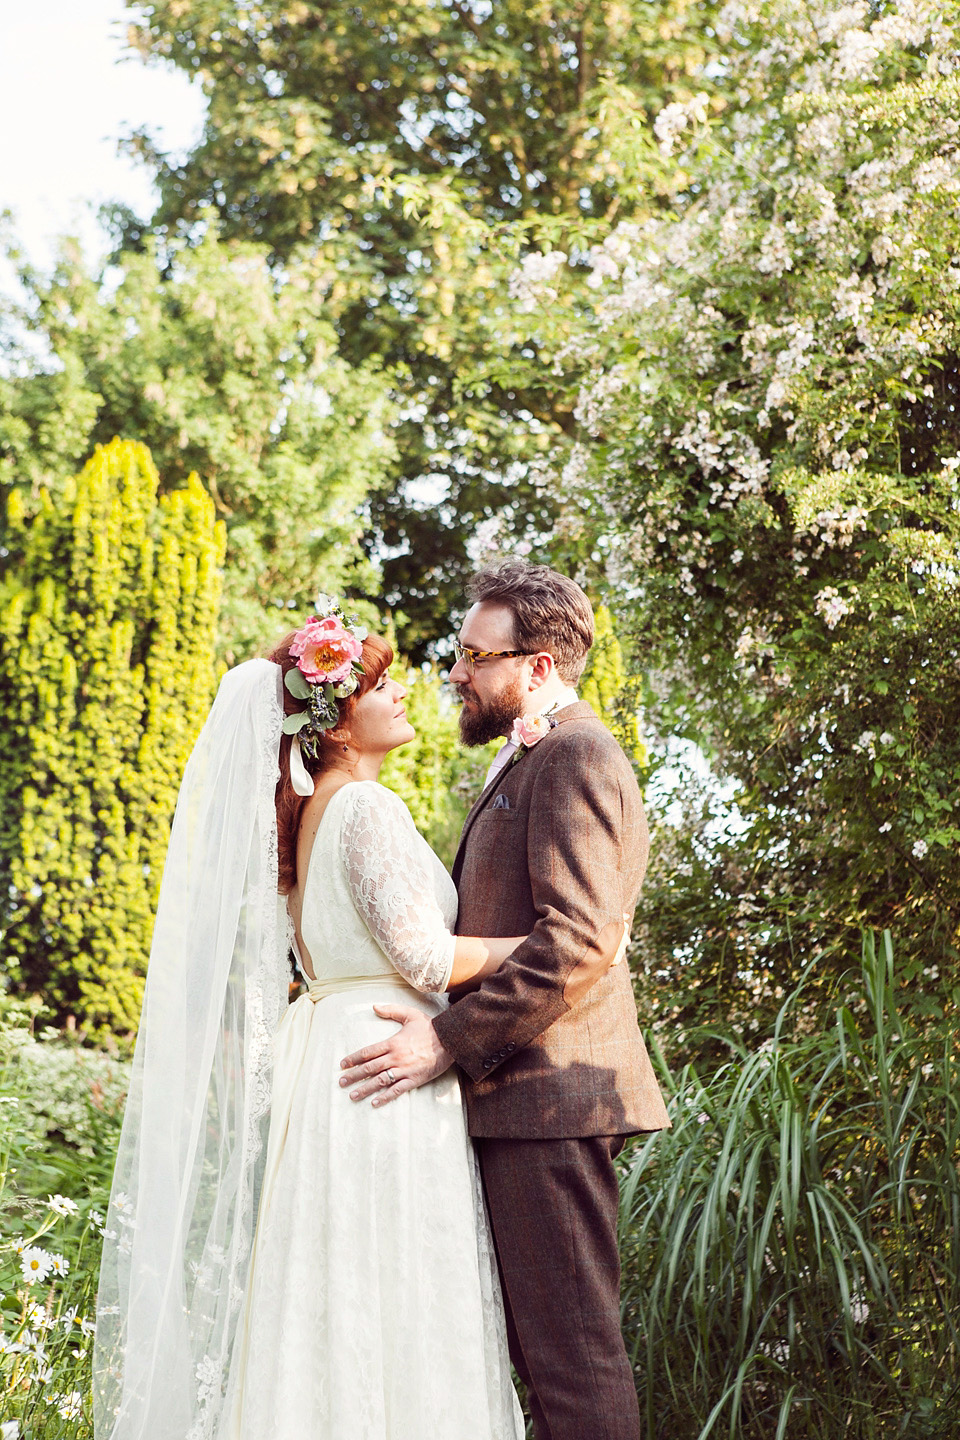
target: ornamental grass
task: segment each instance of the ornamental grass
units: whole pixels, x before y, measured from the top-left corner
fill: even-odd
[[[878,950],[871,935],[864,936],[862,955],[863,1016],[842,1005],[818,1034],[788,1040],[801,990],[783,1006],[773,1035],[752,1052],[734,1045],[732,1059],[706,1077],[691,1064],[667,1080],[674,1129],[639,1144],[626,1165],[622,1191],[623,1317],[628,1346],[636,1371],[646,1440],[894,1440],[946,1440],[957,1435],[960,1394],[960,1102],[957,1047],[947,1021],[921,1027],[898,1012],[892,940],[886,931]]]

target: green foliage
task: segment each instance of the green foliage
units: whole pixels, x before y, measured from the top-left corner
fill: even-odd
[[[212,697],[215,678],[213,651],[225,538],[211,500],[194,475],[184,487],[158,497],[158,476],[145,446],[117,440],[97,452],[78,477],[54,492],[40,490],[34,515],[27,517],[18,490],[9,495],[5,573],[0,588],[0,710],[7,746],[0,778],[0,874],[4,963],[18,990],[40,994],[57,1015],[74,1014],[93,1027],[135,1031],[155,900],[180,775]]]
[[[208,209],[216,212],[225,235],[266,243],[284,262],[299,246],[314,246],[336,276],[330,292],[343,358],[355,365],[377,355],[392,375],[400,401],[397,465],[371,505],[369,543],[388,547],[382,563],[387,600],[398,612],[401,649],[419,662],[461,603],[470,536],[480,522],[500,520],[507,534],[545,533],[556,518],[552,497],[532,484],[518,459],[571,423],[569,403],[546,369],[514,367],[502,382],[461,383],[486,345],[488,317],[503,305],[498,282],[473,238],[477,229],[498,241],[505,226],[539,218],[559,232],[629,208],[607,120],[612,93],[625,90],[634,106],[653,115],[704,51],[701,39],[683,25],[691,0],[585,0],[577,5],[501,0],[495,5],[376,0],[360,8],[343,0],[317,5],[266,0],[254,10],[236,0],[151,0],[130,5],[139,21],[131,33],[139,51],[202,77],[210,102],[204,138],[184,163],[166,161],[142,135],[132,143],[156,170],[163,199],[154,223],[170,234],[195,234]]]
[[[587,666],[577,688],[581,699],[591,704],[598,715],[603,718],[627,755],[642,769],[646,768],[648,760],[647,748],[640,738],[637,709],[639,694],[639,678],[628,677],[624,665],[622,649],[615,632],[610,611],[604,604],[596,608],[594,644],[588,658]]]
[[[960,552],[958,382],[960,315],[956,53],[960,40],[957,13],[932,4],[810,8],[796,0],[771,0],[759,6],[725,5],[714,30],[724,60],[697,71],[644,136],[644,114],[621,107],[620,150],[645,153],[637,215],[576,252],[529,253],[510,279],[516,307],[502,319],[500,353],[527,344],[527,365],[565,373],[578,432],[554,451],[552,479],[564,517],[559,532],[606,561],[614,608],[648,678],[645,701],[652,730],[697,742],[736,791],[743,829],[729,844],[700,846],[699,872],[709,878],[680,946],[711,974],[742,975],[755,949],[784,984],[817,952],[828,956],[865,922],[892,926],[909,938],[915,970],[955,963],[960,907],[960,731]],[[656,940],[661,966],[677,975],[677,928]]]
[[[49,1030],[39,1042],[31,1033],[32,1010],[0,997],[0,1396],[0,1421],[19,1421],[18,1433],[32,1440],[89,1440],[93,1430],[90,1409],[90,1369],[100,1243],[129,1067]],[[32,1256],[37,1272],[22,1263]]]
[[[95,445],[132,433],[148,445],[168,489],[184,484],[193,471],[200,476],[227,527],[227,561],[220,649],[230,663],[245,658],[277,630],[277,607],[291,604],[303,614],[318,589],[341,594],[348,585],[372,588],[370,569],[358,548],[364,499],[393,452],[385,428],[391,418],[384,385],[367,366],[352,368],[336,356],[336,337],[326,317],[334,274],[324,262],[289,260],[281,275],[271,272],[264,247],[219,240],[211,222],[198,244],[160,245],[151,237],[98,273],[89,273],[74,246],[67,244],[52,275],[21,269],[27,300],[16,320],[25,337],[0,383],[0,485],[22,489],[29,512],[35,486],[56,487],[60,476],[78,470]]]
[[[915,1026],[899,1009],[889,934],[880,954],[864,939],[860,1012],[839,1008],[832,1025],[805,1041],[784,1038],[798,1027],[787,1002],[774,1035],[752,1052],[739,1048],[728,1062],[709,1075],[690,1066],[670,1078],[672,1131],[646,1140],[631,1156],[622,1190],[624,1326],[637,1370],[649,1438],[727,1436],[732,1440],[828,1440],[854,1434],[861,1440],[946,1440],[955,1433],[960,1347],[960,1182],[955,1161],[960,1138],[956,1049],[951,1025]]]

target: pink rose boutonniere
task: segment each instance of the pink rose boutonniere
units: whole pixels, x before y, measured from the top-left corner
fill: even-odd
[[[528,717],[518,716],[514,721],[509,742],[517,747],[516,753],[509,763],[514,764],[524,753],[542,740],[558,723],[554,718],[542,714]]]
[[[514,721],[509,741],[518,747],[530,748],[542,739],[557,722],[543,715],[537,715],[530,717],[518,716]]]

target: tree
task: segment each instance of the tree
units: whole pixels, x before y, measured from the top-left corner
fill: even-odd
[[[590,221],[629,209],[605,124],[611,91],[625,86],[635,103],[655,114],[703,51],[703,36],[683,24],[692,0],[569,0],[566,4],[503,0],[492,6],[468,0],[378,0],[360,7],[340,0],[320,5],[265,0],[255,8],[228,0],[136,0],[132,41],[145,57],[161,58],[200,78],[211,101],[203,140],[183,163],[168,161],[141,134],[131,141],[157,173],[163,200],[153,224],[171,234],[193,235],[209,207],[227,235],[266,244],[281,262],[306,245],[324,257],[335,277],[331,291],[342,357],[354,366],[376,357],[393,378],[399,403],[396,465],[372,501],[367,546],[383,558],[383,583],[404,652],[421,660],[462,605],[463,579],[471,567],[469,540],[479,524],[499,518],[510,537],[541,537],[554,527],[552,496],[527,479],[528,454],[573,426],[569,403],[544,366],[466,386],[459,379],[486,347],[487,313],[500,303],[491,267],[479,254],[475,231],[499,237],[504,227],[542,220],[562,239]]]
[[[15,317],[27,339],[7,342],[12,356],[0,384],[0,487],[19,487],[29,514],[37,487],[56,488],[60,477],[77,469],[92,449],[119,434],[137,434],[150,446],[167,487],[181,486],[194,471],[209,491],[228,530],[221,647],[229,661],[241,659],[283,629],[282,608],[305,612],[316,591],[375,588],[359,543],[366,499],[392,454],[386,387],[370,366],[350,367],[336,355],[336,338],[326,318],[329,277],[316,264],[290,261],[281,276],[271,272],[263,246],[220,241],[212,223],[199,243],[159,246],[150,238],[99,273],[89,273],[76,246],[65,244],[58,265],[49,277],[22,266],[27,301]]]
[[[567,524],[608,560],[608,575],[650,681],[646,701],[654,730],[695,740],[739,787],[740,835],[722,843],[703,816],[685,882],[672,885],[673,919],[657,949],[688,1018],[698,1013],[697,982],[736,1023],[753,1023],[812,956],[844,953],[853,926],[891,926],[919,1008],[935,1011],[956,988],[923,995],[923,984],[955,959],[960,910],[960,739],[960,520],[958,516],[960,300],[956,58],[960,37],[956,13],[931,4],[824,5],[772,0],[758,6],[726,5],[717,23],[725,57],[662,110],[644,139],[644,114],[624,112],[620,151],[660,157],[662,203],[612,228],[585,252],[529,254],[513,275],[514,311],[506,320],[501,352],[521,354],[517,339],[567,377],[579,429],[556,449],[552,473]]]
[[[587,666],[577,688],[581,699],[589,703],[608,726],[627,755],[643,770],[648,762],[647,748],[640,737],[638,710],[640,695],[640,677],[629,677],[625,669],[622,648],[616,635],[610,610],[605,604],[596,608],[594,643],[589,655]]]
[[[28,514],[18,489],[8,494],[5,574],[0,584],[0,706],[7,753],[0,774],[0,886],[4,967],[18,991],[39,994],[61,1020],[71,1012],[95,1030],[135,1031],[166,842],[181,773],[212,698],[215,682],[214,645],[225,537],[212,501],[194,474],[184,486],[159,495],[159,476],[144,445],[117,440],[99,449],[78,476],[53,490],[39,489],[36,513]]]

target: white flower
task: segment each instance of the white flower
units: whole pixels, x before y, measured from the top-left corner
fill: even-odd
[[[862,1325],[867,1319],[869,1315],[869,1308],[862,1296],[856,1295],[852,1297],[850,1310],[852,1322],[856,1325]]]
[[[46,1307],[36,1302],[29,1302],[26,1308],[27,1323],[39,1330],[49,1330],[55,1328],[56,1320],[48,1314]]]
[[[590,288],[599,288],[606,279],[615,280],[619,278],[620,268],[616,261],[605,249],[595,248],[590,251],[588,258],[592,272],[588,278],[587,283]]]
[[[851,605],[839,595],[839,591],[834,587],[826,586],[815,597],[815,613],[823,618],[828,628],[832,630],[852,609]]]
[[[877,59],[884,49],[883,39],[874,34],[872,30],[850,29],[843,35],[838,47],[837,68],[840,80],[853,80],[865,77],[870,74]]]
[[[654,130],[662,154],[668,156],[672,153],[674,141],[687,128],[688,118],[686,106],[681,102],[672,102],[663,108],[658,114],[654,123]]]
[[[928,843],[921,839],[913,843],[912,852],[916,858],[921,859],[928,853]]]
[[[881,233],[872,241],[871,252],[874,263],[878,266],[882,266],[899,253],[897,245],[887,234]]]
[[[879,833],[885,833],[889,832],[892,828],[892,824],[888,821],[883,824],[879,827]]]
[[[68,1261],[60,1254],[53,1254],[50,1256],[53,1273],[59,1276],[65,1276],[68,1272],[70,1267]]]
[[[701,91],[688,102],[673,102],[664,107],[659,113],[654,123],[654,132],[658,141],[661,154],[666,157],[672,154],[675,141],[687,128],[690,123],[705,125],[708,116],[709,96]]]
[[[508,288],[510,296],[520,302],[520,309],[525,312],[532,310],[537,304],[544,304],[556,299],[558,293],[550,283],[567,261],[567,254],[558,249],[548,253],[534,252],[525,256],[519,268],[514,271],[510,278]]]
[[[29,1285],[46,1279],[53,1265],[53,1258],[43,1247],[31,1246],[20,1251],[20,1262],[24,1281]]]
[[[928,193],[936,189],[955,191],[958,187],[956,168],[944,156],[938,156],[919,165],[914,172],[914,184],[919,193]]]
[[[856,327],[873,308],[876,286],[870,275],[862,279],[857,273],[838,279],[834,294],[834,313],[838,320],[850,320]]]
[[[757,262],[757,268],[761,273],[779,276],[793,268],[793,257],[785,230],[779,225],[771,222],[761,242],[760,256]]]
[[[58,1412],[61,1418],[70,1420],[83,1418],[83,1398],[80,1392],[75,1390],[67,1394],[63,1394],[52,1397],[51,1402],[57,1405]]]
[[[71,1199],[60,1194],[48,1196],[48,1207],[56,1213],[62,1216],[68,1216],[77,1213],[79,1207],[76,1202]]]
[[[0,1440],[21,1440],[21,1434],[18,1421],[14,1420],[0,1423]]]

